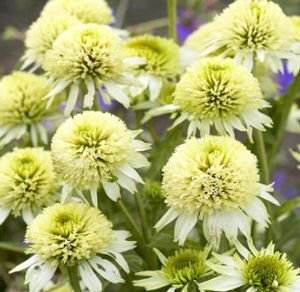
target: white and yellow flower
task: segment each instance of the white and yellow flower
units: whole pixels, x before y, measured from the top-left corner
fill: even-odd
[[[189,121],[188,136],[196,135],[197,130],[200,130],[201,136],[209,135],[211,126],[214,126],[218,133],[222,135],[229,135],[234,136],[234,128],[243,131],[247,131],[250,137],[253,128],[263,131],[266,127],[270,127],[272,123],[271,119],[259,111],[270,105],[263,98],[259,83],[255,77],[244,67],[235,63],[230,59],[223,59],[218,57],[201,59],[189,68],[176,86],[173,103],[148,111],[145,116],[144,122],[152,117],[165,113],[171,113],[177,117],[172,127],[174,127],[185,121]]]
[[[201,139],[191,138],[177,148],[163,169],[163,175],[162,188],[168,210],[155,226],[157,232],[176,219],[173,239],[183,245],[187,237],[198,221],[203,221],[204,235],[209,243],[218,248],[221,236],[223,231],[229,241],[235,241],[240,230],[245,237],[250,238],[250,220],[253,220],[266,227],[268,223],[268,213],[261,199],[262,198],[274,204],[278,204],[277,200],[268,193],[272,191],[272,187],[260,184],[256,157],[241,143],[231,137],[209,136]]]
[[[122,253],[135,248],[135,243],[126,239],[131,235],[126,231],[116,231],[112,229],[112,223],[97,209],[88,205],[75,203],[68,204],[56,204],[47,208],[31,222],[26,232],[25,241],[29,245],[28,254],[34,254],[30,258],[13,269],[10,273],[16,272],[27,269],[25,283],[29,285],[29,292],[39,292],[46,286],[54,275],[59,266],[69,269],[71,268],[78,272],[81,280],[81,288],[93,292],[98,292],[102,290],[102,285],[100,277],[112,283],[120,283],[124,282],[121,276],[118,268],[108,257],[113,259],[125,272],[129,273],[129,268],[122,254]]]
[[[141,85],[125,70],[128,70],[127,66],[132,65],[132,58],[123,58],[120,50],[121,40],[116,31],[108,26],[96,24],[79,24],[70,28],[60,35],[54,42],[51,50],[46,53],[45,60],[43,66],[47,76],[55,83],[55,88],[45,97],[49,98],[49,104],[51,104],[53,99],[56,94],[64,90],[68,91],[68,97],[64,114],[69,115],[75,107],[80,93],[84,94],[83,103],[83,107],[90,108],[93,106],[95,97],[100,92],[105,102],[110,103],[112,98],[118,101],[126,107],[129,107],[129,98],[123,85]]]
[[[253,68],[256,59],[268,65],[273,72],[283,71],[283,60],[299,63],[300,57],[300,51],[295,51],[294,47],[297,43],[295,30],[289,18],[285,15],[280,7],[272,1],[264,0],[237,0],[224,9],[224,11],[214,19],[215,30],[209,39],[206,44],[206,49],[202,51],[202,56],[210,54],[214,52],[219,52],[223,56],[233,57],[234,61],[244,65],[250,70]]]
[[[41,13],[42,17],[52,17],[57,15],[61,13],[65,13],[77,18],[80,21],[84,23],[93,23],[102,24],[106,25],[112,23],[114,20],[112,11],[105,0],[71,0],[73,1],[65,0],[50,0],[45,6]]]
[[[53,87],[47,83],[47,79],[45,77],[25,72],[15,72],[10,75],[4,76],[0,83],[0,147],[5,145],[14,140],[18,140],[25,136],[26,133],[30,133],[31,142],[34,146],[38,145],[40,139],[44,144],[48,144],[47,130],[44,123],[59,117],[58,104],[62,97],[61,95],[56,95],[56,101],[47,110],[46,107],[47,102],[42,98],[45,96],[51,91]]]
[[[147,278],[134,281],[134,286],[143,287],[148,291],[170,286],[172,286],[165,291],[169,292],[173,292],[178,289],[183,292],[188,292],[195,288],[197,289],[197,285],[210,273],[210,268],[205,264],[209,253],[209,249],[200,250],[186,249],[183,249],[176,251],[174,255],[166,257],[159,251],[155,250],[163,266],[160,270],[156,270],[142,271],[135,274],[138,276]]]
[[[25,52],[22,58],[24,62],[22,68],[23,69],[32,66],[32,71],[42,66],[43,62],[44,62],[46,53],[52,48],[53,43],[58,36],[72,26],[80,23],[77,18],[66,13],[59,13],[58,15],[46,16],[38,18],[29,28],[25,35]]]
[[[66,120],[59,128],[53,138],[51,148],[53,160],[54,168],[58,176],[64,184],[62,195],[62,200],[65,200],[74,187],[79,194],[84,190],[89,190],[91,194],[93,204],[97,207],[97,188],[102,186],[108,197],[115,201],[120,197],[120,186],[132,193],[136,192],[135,182],[143,183],[142,179],[135,169],[144,167],[148,165],[147,159],[139,152],[149,149],[149,145],[135,138],[142,131],[132,131],[128,129],[122,120],[111,114],[91,111],[87,111]]]
[[[44,205],[45,206],[54,201],[54,197],[58,186],[52,164],[50,152],[46,151],[41,148],[28,148],[18,149],[16,148],[11,152],[4,155],[0,158],[0,224],[2,224],[9,214],[11,214],[16,217],[21,215],[25,222],[28,223],[34,218],[34,214],[38,213]]]
[[[299,269],[294,268],[292,263],[287,258],[286,254],[278,251],[274,251],[275,246],[271,242],[266,248],[262,248],[259,252],[252,243],[249,243],[250,250],[248,250],[240,244],[236,243],[240,256],[236,252],[233,256],[214,254],[215,258],[219,263],[206,262],[213,270],[220,275],[215,278],[199,284],[199,289],[205,291],[230,291],[244,286],[247,292],[258,292],[265,291],[280,292],[284,291],[289,292],[298,292],[300,289],[300,282]]]
[[[147,35],[143,35],[141,36],[133,37],[124,42],[122,49],[124,55],[128,58],[133,58],[140,59],[141,63],[132,67],[132,72],[143,86],[130,88],[130,92],[132,97],[142,94],[147,96],[146,100],[153,102],[158,98],[166,83],[170,82],[170,80],[174,80],[175,83],[176,78],[180,71],[179,56],[179,46],[172,40],[157,36]]]

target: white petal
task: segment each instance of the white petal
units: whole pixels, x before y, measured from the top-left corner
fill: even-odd
[[[101,282],[94,272],[90,266],[87,262],[82,262],[79,266],[79,273],[86,287],[92,292],[98,292],[102,290],[102,286]]]
[[[22,210],[22,217],[27,225],[31,223],[34,218],[32,211],[30,208],[26,208]]]
[[[144,183],[142,179],[136,170],[131,167],[127,165],[125,165],[120,168],[119,167],[119,171],[138,182],[143,184]]]
[[[106,194],[111,200],[116,201],[121,197],[119,185],[117,183],[113,183],[108,182],[104,183],[103,184],[103,188]]]
[[[116,175],[118,178],[117,183],[122,187],[129,191],[129,192],[133,194],[133,193],[137,192],[137,191],[134,180],[129,177],[118,171],[117,170]]]
[[[176,211],[170,208],[156,224],[154,227],[157,231],[159,231],[171,222],[175,220],[179,215]]]
[[[34,147],[37,147],[38,145],[38,134],[37,129],[35,125],[36,124],[32,124],[30,127],[30,133],[31,141]]]
[[[90,108],[92,107],[95,94],[95,86],[93,81],[91,80],[86,80],[85,82],[87,89],[87,93],[84,97],[84,102],[83,106],[86,108]]]
[[[77,83],[73,83],[71,86],[70,90],[66,104],[65,111],[64,109],[64,114],[67,116],[69,116],[75,107],[78,98],[79,90],[79,85]]]
[[[198,217],[198,213],[194,213],[192,214],[183,214],[179,215],[176,221],[174,232],[174,240],[179,242],[179,245],[183,245],[187,237],[190,232],[195,226],[197,222]]]
[[[231,291],[244,285],[242,278],[234,278],[230,276],[229,276],[224,275],[220,276],[202,283],[198,284],[199,289],[203,289],[211,291]]]
[[[90,191],[91,199],[94,207],[95,206],[97,209],[98,207],[98,198],[97,185],[94,185],[90,187]]]
[[[122,91],[120,87],[117,86],[114,82],[110,81],[106,81],[104,85],[109,95],[113,97],[113,98],[119,102],[124,105],[124,107],[128,108],[129,106],[129,99],[127,95]]]
[[[162,82],[160,78],[151,75],[150,77],[149,75],[149,89],[150,95],[149,99],[152,101],[154,101],[159,96],[162,85]]]
[[[256,198],[244,208],[244,210],[252,219],[261,224],[265,227],[267,227],[268,218],[268,214],[266,208],[262,202],[257,198]]]
[[[38,256],[36,255],[34,255],[28,259],[11,270],[10,269],[9,273],[13,273],[18,272],[22,270],[26,269],[32,265],[33,265],[39,262],[40,261]]]
[[[40,136],[43,143],[44,144],[46,145],[48,142],[48,136],[47,131],[42,124],[38,123],[36,124],[39,135]]]
[[[0,225],[4,222],[9,215],[10,213],[10,209],[2,207],[0,209]]]
[[[30,282],[29,283],[30,292],[38,292],[45,288],[48,283],[49,283],[55,272],[57,268],[56,266],[50,266],[49,264],[45,263],[43,265],[39,266],[39,270],[35,270],[34,278],[33,279],[29,279]]]

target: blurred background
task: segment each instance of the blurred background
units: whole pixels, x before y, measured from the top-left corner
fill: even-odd
[[[48,0],[0,0],[0,77],[11,72],[13,70],[19,68],[19,58],[22,56],[24,48],[23,43],[24,33],[31,23],[37,19],[42,8]],[[108,0],[109,5],[113,8],[117,21],[117,26],[127,29],[133,34],[150,33],[162,35],[166,35],[167,31],[167,0]],[[177,28],[179,40],[182,43],[187,36],[200,25],[212,19],[212,17],[233,1],[227,0],[178,0],[178,19]],[[294,147],[300,143],[300,134],[287,134],[284,141],[284,145],[280,157],[279,165],[273,177],[275,184],[276,195],[283,199],[299,196],[300,184],[299,177],[300,173],[296,168],[296,163],[289,153],[289,149]],[[11,281],[1,263],[2,261],[17,262],[14,258],[19,256],[13,253],[15,247],[11,246],[12,254],[8,254],[0,252],[0,292],[5,291],[3,287]],[[287,15],[300,15],[300,0],[272,0],[280,5]],[[16,226],[12,224],[9,224],[4,227],[0,226],[0,241],[5,240],[8,233],[10,238],[21,242],[23,238],[15,238],[21,233],[15,230]],[[279,86],[285,85],[292,80],[292,76],[279,76],[281,81]],[[284,92],[285,88],[281,88],[281,93]],[[9,256],[9,260],[5,257]]]

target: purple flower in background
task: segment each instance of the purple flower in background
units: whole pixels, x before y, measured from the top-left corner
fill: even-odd
[[[275,78],[277,83],[280,85],[280,89],[279,92],[281,95],[285,94],[286,91],[291,82],[294,80],[294,76],[292,73],[288,72],[286,62],[284,65],[284,72],[282,73],[278,73]]]
[[[177,29],[178,39],[180,43],[181,45],[189,35],[200,26],[201,23],[199,19],[197,19],[193,13],[187,10],[181,10],[179,13],[179,20],[177,24]]]
[[[111,104],[107,104],[105,103],[103,98],[100,92],[98,92],[98,98],[100,106],[105,110],[108,111],[108,110],[112,110],[115,106],[115,101],[113,100],[112,99]]]
[[[289,187],[285,190],[285,194],[284,194],[286,198],[292,198],[297,196],[298,195],[298,191],[297,188],[296,188],[292,186],[290,187]]]
[[[285,172],[283,170],[279,169],[278,168],[275,172],[273,177],[274,181],[274,191],[277,192],[282,188],[285,182],[286,176],[285,177]]]

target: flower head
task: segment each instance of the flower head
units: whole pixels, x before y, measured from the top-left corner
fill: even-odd
[[[131,89],[131,95],[135,96],[147,90],[148,90],[149,99],[152,101],[158,98],[164,82],[169,79],[174,79],[180,71],[179,64],[179,46],[172,40],[157,36],[147,35],[143,35],[131,38],[124,43],[122,48],[125,56],[131,58],[141,58],[141,63],[131,68],[135,75],[137,75],[138,79],[143,85],[141,88],[135,88]]]
[[[295,30],[290,20],[283,12],[279,6],[271,1],[265,0],[238,0],[233,3],[215,18],[216,29],[212,37],[207,43],[207,47],[206,51],[210,53],[218,50],[222,51],[222,55],[233,56],[235,61],[244,65],[251,70],[256,59],[266,63],[274,72],[283,71],[282,59],[289,59],[293,54],[292,47],[295,42]],[[296,57],[299,59],[299,55]]]
[[[137,151],[143,151],[148,149],[148,145],[134,138],[141,132],[128,130],[122,120],[113,115],[106,113],[87,111],[65,121],[59,128],[53,138],[51,147],[55,170],[65,185],[64,191],[68,193],[74,188],[79,191],[86,189],[90,189],[93,199],[94,205],[97,205],[97,187],[101,185],[109,197],[114,200],[118,199],[120,195],[119,185],[131,192],[136,192],[135,181],[142,182],[142,180],[134,168],[138,168],[147,166],[147,159]]]
[[[49,93],[50,103],[55,93],[67,89],[69,94],[65,111],[65,115],[69,115],[74,108],[79,94],[80,88],[85,88],[83,106],[90,108],[93,104],[95,95],[97,97],[97,90],[99,90],[106,102],[110,102],[110,97],[114,98],[126,106],[129,104],[129,99],[118,84],[126,78],[123,74],[125,69],[120,50],[120,44],[121,40],[116,32],[111,28],[107,26],[95,24],[80,24],[70,28],[59,36],[55,41],[51,50],[47,51],[43,67],[49,77],[55,81],[56,85],[53,91]]]
[[[53,43],[58,36],[63,32],[72,26],[79,23],[78,19],[68,14],[64,13],[60,13],[51,17],[41,17],[36,21],[32,24],[26,33],[25,38],[25,53],[23,57],[24,62],[23,67],[24,69],[33,64],[34,64],[33,70],[39,67],[43,64],[47,51],[51,49]]]
[[[278,251],[274,252],[274,244],[270,243],[267,247],[257,251],[253,244],[250,244],[250,248],[251,252],[239,244],[237,244],[240,255],[241,253],[242,259],[237,253],[232,256],[215,254],[215,258],[220,263],[207,263],[211,268],[221,275],[200,284],[198,288],[211,291],[231,291],[243,286],[249,291],[258,292],[275,292],[284,291],[295,292],[300,290],[300,282],[299,269],[295,269],[290,261],[287,259],[286,254]]]
[[[43,17],[54,16],[60,13],[66,13],[77,18],[79,20],[84,23],[88,23],[109,24],[113,22],[113,17],[111,8],[108,5],[105,0],[71,0],[73,1],[65,0],[52,0],[47,3],[42,12]]]
[[[31,221],[33,217],[33,213],[35,213],[52,200],[57,189],[56,178],[53,170],[50,153],[51,152],[45,151],[41,148],[25,148],[23,149],[14,149],[14,151],[6,154],[0,158],[0,178],[1,182],[0,187],[0,223],[2,223],[11,212],[15,216],[22,215],[23,218],[27,223]]]
[[[239,230],[247,237],[249,237],[250,227],[248,216],[266,227],[268,220],[268,215],[265,207],[259,198],[261,197],[274,203],[278,202],[268,193],[272,188],[260,184],[256,157],[241,143],[229,137],[219,137],[209,136],[201,139],[191,138],[177,148],[163,169],[163,178],[162,185],[165,201],[169,209],[156,225],[156,229],[160,230],[166,225],[177,218],[174,234],[176,241],[183,244],[189,233],[199,220],[203,220],[204,233],[207,240],[217,247],[223,230],[228,240],[235,240]]]
[[[108,255],[115,259],[120,266],[127,272],[129,271],[128,266],[121,253],[134,248],[134,242],[128,241],[129,233],[125,231],[113,231],[111,222],[97,209],[84,204],[74,203],[67,204],[56,204],[47,208],[31,222],[26,233],[25,239],[29,246],[27,253],[34,254],[31,258],[14,269],[10,272],[15,272],[29,267],[26,277],[33,291],[40,291],[50,280],[54,274],[58,266],[70,267],[77,266],[81,278],[85,287],[92,291],[97,291],[101,290],[101,283],[97,275],[99,275],[110,282],[117,283],[123,282],[117,267],[106,259],[102,258],[101,255]],[[31,268],[36,270],[34,276],[30,272]]]
[[[199,28],[189,35],[184,44],[184,48],[185,48],[202,53],[204,48],[204,44],[211,38],[212,34],[215,30],[216,29],[215,24],[214,22],[210,22],[199,26]]]
[[[208,257],[209,249],[202,250],[182,249],[175,252],[175,254],[167,258],[158,251],[156,251],[163,265],[162,270],[150,271],[145,271],[139,272],[135,275],[148,277],[144,279],[134,281],[134,285],[137,286],[143,287],[147,290],[155,290],[163,287],[170,286],[172,287],[167,291],[175,291],[175,289],[181,289],[181,291],[190,291],[190,289],[197,287],[197,284],[201,282],[204,277],[206,276],[210,269],[205,263]]]
[[[173,104],[160,108],[163,109],[177,111],[180,115],[174,123],[176,125],[186,120],[190,122],[188,130],[188,136],[195,135],[196,131],[200,130],[202,136],[209,134],[211,125],[215,126],[218,133],[224,135],[228,134],[234,136],[233,128],[243,131],[247,131],[250,135],[253,127],[263,131],[265,126],[271,126],[271,122],[270,118],[258,111],[269,105],[263,98],[257,79],[244,67],[235,63],[230,59],[222,59],[217,57],[200,60],[188,68],[186,72],[176,86]],[[155,115],[161,111],[153,109]],[[147,116],[151,116],[152,112],[148,112]]]
[[[57,103],[53,103],[51,107],[47,109],[46,108],[47,101],[42,98],[49,93],[52,88],[47,82],[46,78],[34,74],[23,72],[15,72],[10,75],[4,76],[1,81],[0,86],[0,101],[1,105],[0,110],[0,138],[1,136],[0,145],[2,146],[10,142],[15,139],[20,139],[29,129],[31,136],[31,141],[35,147],[38,143],[38,138],[39,136],[43,143],[47,144],[47,132],[44,127],[43,122],[57,115]],[[58,102],[62,96],[58,96],[57,100]]]

